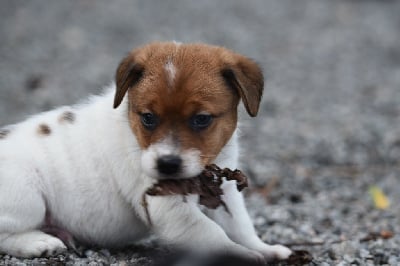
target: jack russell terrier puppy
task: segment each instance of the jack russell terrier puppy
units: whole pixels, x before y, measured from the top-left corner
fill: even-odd
[[[107,89],[103,95],[90,98],[87,102],[76,105],[63,107],[36,115],[21,123],[5,127],[0,132],[0,252],[20,257],[51,256],[66,249],[67,239],[71,237],[83,243],[107,247],[124,246],[146,236],[151,231],[167,244],[175,247],[199,250],[205,252],[230,252],[254,259],[287,258],[292,252],[284,246],[265,244],[257,235],[247,211],[241,194],[237,191],[235,181],[224,181],[222,188],[224,192],[223,199],[229,209],[229,214],[222,208],[202,211],[198,205],[198,196],[192,195],[185,200],[180,196],[148,197],[148,210],[152,218],[152,226],[148,223],[142,201],[142,194],[158,180],[166,178],[189,178],[198,175],[207,164],[214,163],[222,167],[237,168],[238,160],[237,105],[241,99],[249,115],[253,117],[257,114],[263,90],[263,75],[258,65],[249,59],[224,48],[201,44],[153,43],[132,51],[121,62],[116,72],[116,82]]]

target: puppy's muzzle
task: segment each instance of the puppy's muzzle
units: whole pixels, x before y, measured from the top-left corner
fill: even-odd
[[[164,175],[173,175],[179,173],[182,167],[182,158],[176,155],[165,155],[160,157],[157,160],[157,168],[158,172]]]

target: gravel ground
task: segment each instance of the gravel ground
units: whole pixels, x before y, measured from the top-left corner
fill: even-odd
[[[96,93],[112,79],[118,62],[127,51],[136,46],[154,40],[178,40],[186,42],[198,41],[223,45],[254,58],[263,66],[268,80],[259,118],[251,119],[243,115],[242,129],[243,157],[243,169],[252,179],[253,188],[246,192],[249,209],[260,235],[266,241],[291,245],[295,249],[308,250],[314,258],[310,265],[400,265],[400,185],[400,0],[309,0],[197,1],[143,1],[121,0],[110,2],[105,0],[59,1],[42,0],[32,1],[13,0],[0,2],[0,125],[16,122],[31,114],[63,104],[73,103],[91,93]],[[0,255],[0,265],[47,264],[73,265],[86,264],[154,265],[154,259],[169,256],[155,241],[149,240],[123,250],[84,250],[82,255],[71,253],[48,259],[23,260]],[[368,191],[371,185],[381,188],[392,204],[385,211],[375,208]]]

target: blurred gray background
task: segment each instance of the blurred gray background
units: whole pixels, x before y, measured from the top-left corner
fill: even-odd
[[[26,1],[14,0],[0,2],[0,125],[17,122],[31,114],[61,105],[74,103],[92,93],[97,93],[114,78],[114,72],[121,58],[132,48],[151,41],[166,40],[176,40],[184,42],[203,42],[225,46],[253,58],[262,65],[266,78],[265,96],[259,118],[244,123],[245,141],[257,143],[250,150],[249,157],[254,153],[263,166],[264,163],[252,149],[263,147],[262,154],[270,160],[285,158],[290,160],[307,159],[321,163],[373,163],[399,159],[400,126],[400,1],[335,0],[331,1],[312,0],[192,1],[134,1],[130,0],[104,1],[85,0],[79,1]]]
[[[203,42],[225,46],[250,57],[260,63],[266,76],[266,87],[259,117],[250,120],[244,113],[242,122],[243,168],[250,176],[255,186],[267,186],[260,194],[269,202],[268,208],[261,199],[247,201],[259,233],[266,240],[281,243],[314,239],[327,241],[365,235],[370,230],[400,230],[399,206],[400,150],[400,0],[286,0],[178,1],[100,0],[60,1],[41,0],[29,1],[0,1],[0,126],[17,122],[34,113],[50,109],[56,106],[75,103],[91,94],[101,92],[101,88],[112,81],[118,63],[130,49],[151,41],[175,40],[185,42]],[[357,244],[347,247],[328,245],[329,256],[317,247],[314,254],[319,262],[335,263],[353,258],[362,264],[372,257],[374,263],[400,263],[399,253],[400,237],[396,237],[377,246],[375,242],[364,246]],[[378,185],[386,193],[392,204],[387,211],[376,210],[367,194],[369,185]]]

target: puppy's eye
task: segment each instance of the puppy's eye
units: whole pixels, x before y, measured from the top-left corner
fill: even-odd
[[[142,113],[141,115],[140,113],[141,119],[141,121],[144,127],[149,130],[154,130],[157,126],[159,123],[159,119],[155,114],[151,113]]]
[[[204,114],[199,114],[197,115],[193,115],[195,116],[191,117],[189,123],[191,128],[196,131],[202,130],[206,128],[212,123],[213,117],[212,115]]]

